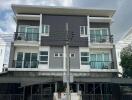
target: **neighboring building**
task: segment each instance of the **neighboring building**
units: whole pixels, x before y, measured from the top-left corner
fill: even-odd
[[[3,40],[0,36],[0,72],[1,74],[4,62],[4,57],[6,45],[5,41],[3,41]]]
[[[0,73],[4,72],[3,71],[3,67],[8,67],[8,61],[9,63],[8,59],[9,61],[10,47],[11,43],[13,36],[14,35],[6,34],[2,34],[1,32],[0,37]]]
[[[117,63],[119,72],[122,73],[123,71],[121,66],[120,65],[121,59],[120,58],[120,54],[121,50],[129,45],[132,45],[132,26],[121,38],[117,43],[116,41],[116,49]]]
[[[65,75],[66,67],[66,42],[68,37],[69,41],[69,52],[70,60],[69,64],[71,69],[70,70],[70,75],[74,76],[74,82],[70,83],[70,87],[73,92],[77,92],[81,91],[82,95],[82,100],[89,100],[86,98],[106,98],[109,100],[120,100],[120,90],[118,85],[119,79],[115,79],[118,75],[118,71],[117,67],[115,47],[113,43],[113,37],[110,31],[110,26],[112,19],[115,10],[91,9],[77,8],[55,7],[51,7],[28,5],[11,5],[15,15],[16,24],[17,24],[14,41],[11,48],[10,59],[9,65],[8,72],[0,78],[1,82],[8,83],[0,86],[9,86],[7,90],[9,94],[13,94],[17,93],[17,96],[19,96],[25,100],[39,100],[42,98],[48,100],[52,100],[54,92],[57,92],[60,86],[65,85],[65,82],[63,85],[63,75]],[[66,30],[66,23],[68,23],[68,36]],[[38,99],[32,99],[36,97]]]

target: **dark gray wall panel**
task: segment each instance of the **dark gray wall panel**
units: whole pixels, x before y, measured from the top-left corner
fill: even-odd
[[[60,46],[65,45],[66,37],[66,28],[65,24],[68,23],[69,25],[69,36],[67,36],[71,39],[72,38],[72,41],[70,43],[71,46],[83,46],[87,47],[88,45],[88,41],[87,37],[80,37],[80,26],[87,26],[87,17],[85,16],[74,16],[68,15],[70,16],[56,15],[43,15],[43,17],[42,24],[46,24],[50,25],[50,36],[47,37],[43,36],[41,38],[41,44],[42,46],[46,46],[48,45],[53,46],[55,45]],[[73,38],[72,37],[72,33],[74,33],[75,34]]]
[[[50,51],[49,60],[49,68],[52,69],[63,69],[63,57],[54,57],[54,53],[63,53],[63,47],[50,47]]]

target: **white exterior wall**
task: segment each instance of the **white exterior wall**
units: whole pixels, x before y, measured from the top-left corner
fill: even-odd
[[[4,62],[5,56],[5,51],[6,45],[0,44],[0,74],[2,71],[3,66]]]

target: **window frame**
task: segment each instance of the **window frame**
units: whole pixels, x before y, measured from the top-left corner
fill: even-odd
[[[48,65],[49,63],[49,55],[49,51],[39,51],[39,65],[40,64]],[[40,57],[47,57],[47,61],[41,61],[41,58]],[[41,52],[47,52],[48,54],[46,55],[41,55]]]
[[[50,30],[50,25],[44,24],[42,26],[42,35],[47,36],[49,36]],[[46,25],[48,28],[48,32],[46,32]]]
[[[90,28],[90,37],[91,37],[91,29],[94,33],[94,35],[96,30],[99,30],[100,31],[100,35],[102,37],[103,36],[103,29],[106,29],[107,33],[106,36],[109,36],[110,34],[109,34],[109,28]],[[98,41],[97,41],[97,36],[96,35],[93,43],[98,43]],[[90,39],[91,42],[91,39]],[[108,40],[105,40],[108,41]],[[108,39],[106,38],[106,39]],[[104,35],[105,36],[105,35]]]
[[[87,30],[88,32],[87,28],[88,29],[87,27],[89,26],[80,26],[80,37],[87,37],[88,35]],[[82,32],[82,28],[83,30],[83,35]]]
[[[80,54],[80,65],[84,66],[89,65],[90,59],[90,53],[87,51],[81,51]],[[82,59],[81,58],[83,57],[87,57],[88,61],[88,64],[82,64]],[[88,53],[88,55],[86,56],[82,56],[82,53]]]

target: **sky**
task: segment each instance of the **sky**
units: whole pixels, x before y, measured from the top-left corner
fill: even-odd
[[[39,5],[54,6],[58,6],[75,7],[92,8],[112,9],[115,9],[116,11],[115,15],[113,17],[114,22],[112,23],[111,28],[113,34],[117,34],[115,36],[115,40],[117,40],[131,27],[132,23],[132,8],[131,3],[132,5],[132,0],[0,0],[0,34],[8,33],[9,34],[13,34],[15,31],[16,26],[15,22],[13,18],[13,12],[11,8],[11,4],[18,4],[35,5]]]

